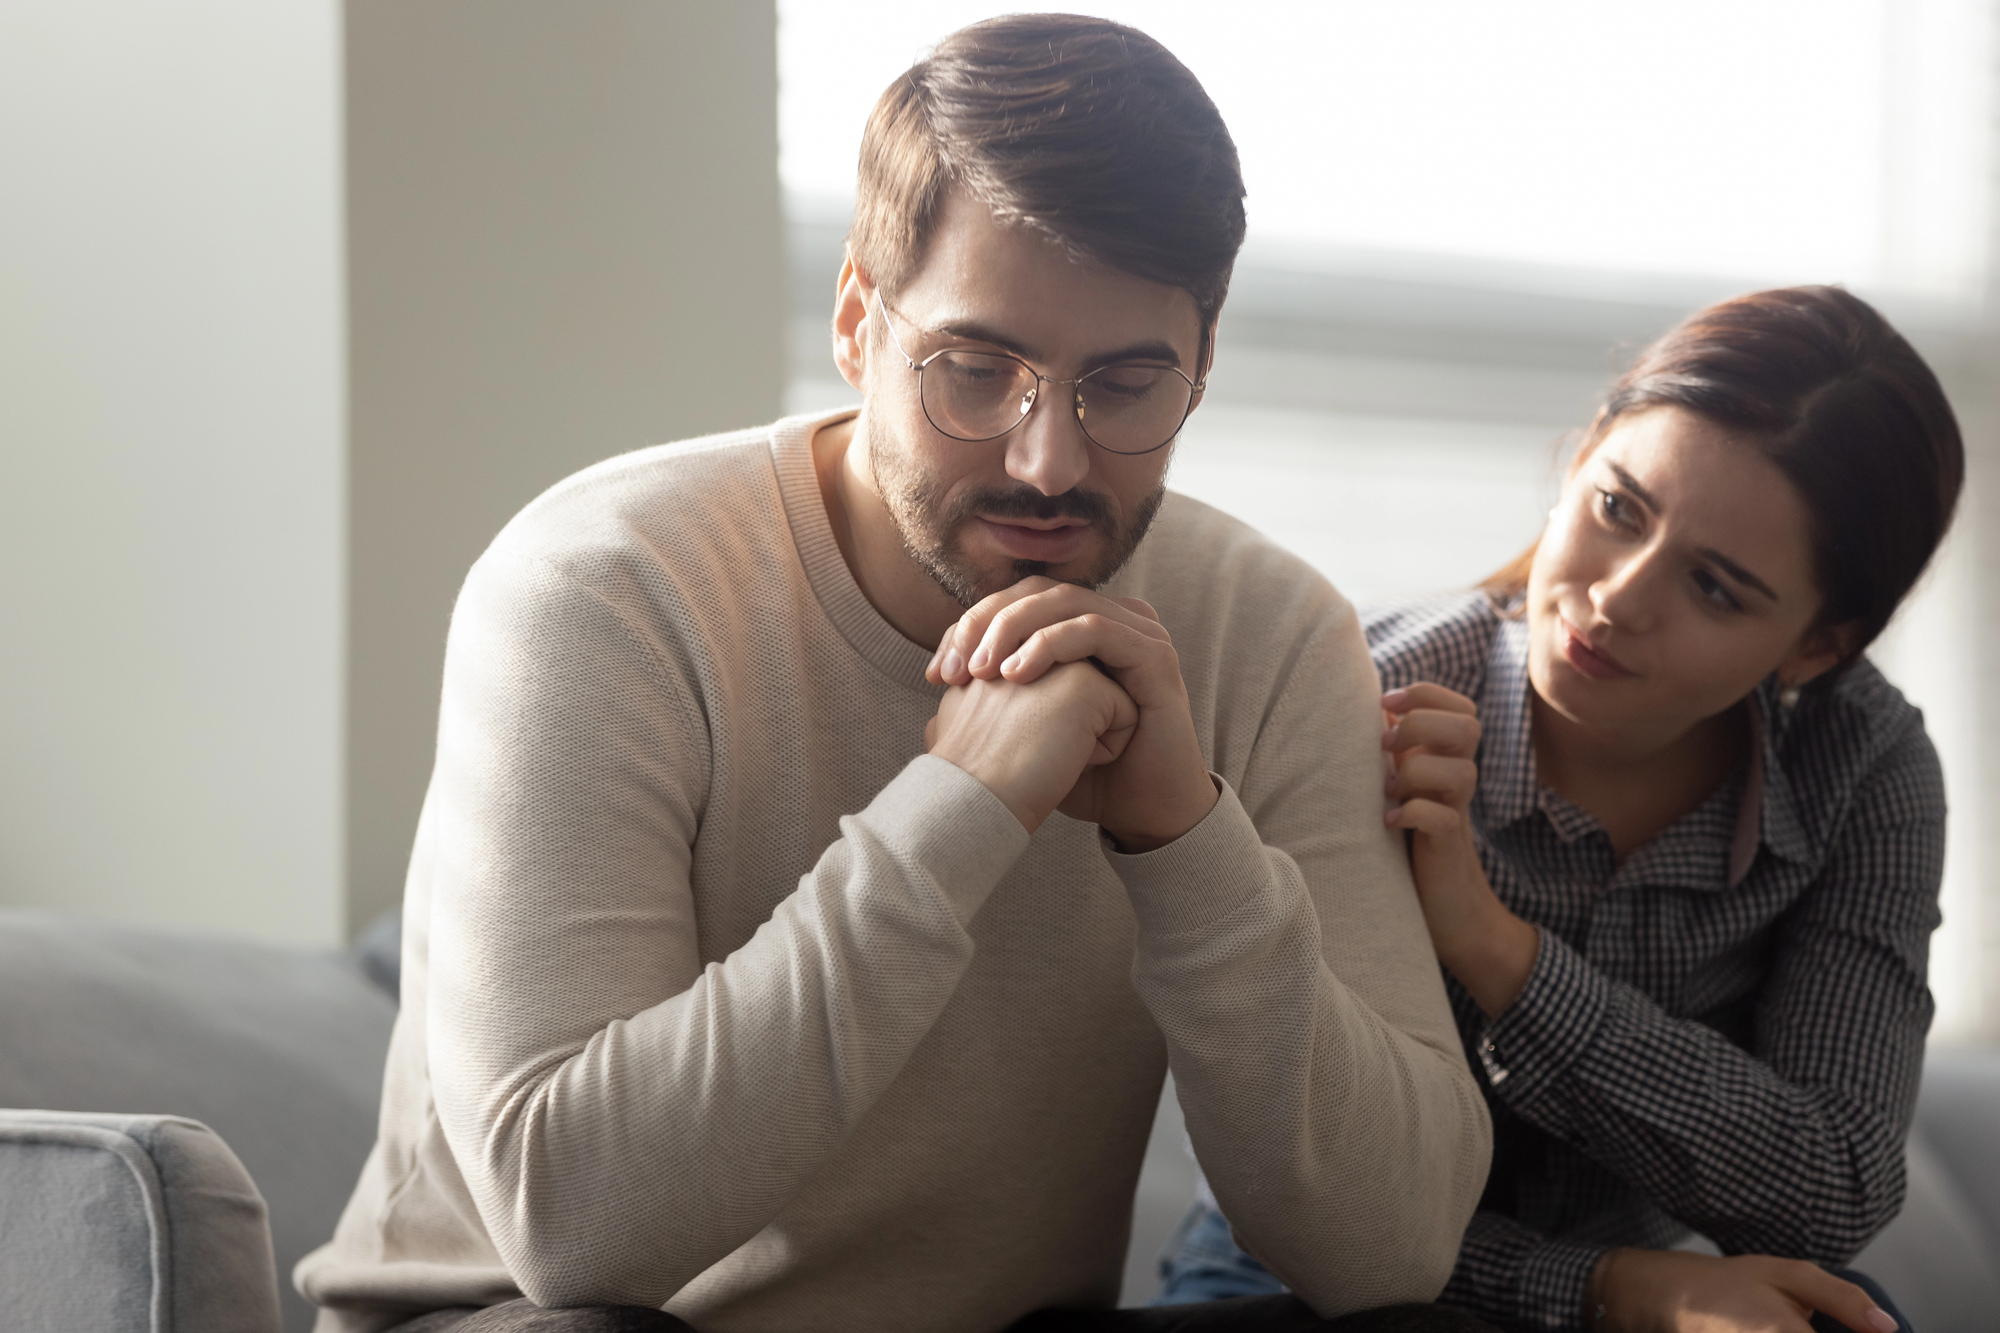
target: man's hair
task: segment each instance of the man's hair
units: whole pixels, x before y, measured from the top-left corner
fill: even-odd
[[[1235,146],[1218,112],[1192,73],[1159,43],[1135,29],[1106,20],[1061,14],[998,17],[954,32],[884,91],[868,121],[860,152],[856,208],[849,241],[854,258],[873,282],[891,295],[920,268],[948,191],[958,188],[1006,224],[1026,226],[1060,243],[1075,258],[1183,289],[1198,303],[1205,347],[1245,232],[1242,180]]]

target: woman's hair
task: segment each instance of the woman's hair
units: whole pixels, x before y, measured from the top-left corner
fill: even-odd
[[[1644,351],[1601,405],[1578,451],[1579,465],[1621,417],[1660,405],[1681,408],[1722,426],[1777,467],[1800,493],[1810,514],[1813,570],[1824,602],[1814,628],[1843,627],[1843,659],[1852,660],[1880,633],[1926,566],[1950,524],[1963,480],[1964,460],[1960,430],[1939,382],[1912,346],[1870,305],[1836,286],[1807,286],[1763,291],[1727,300],[1697,312]],[[1480,586],[1500,604],[1512,603],[1525,589],[1539,541]]]

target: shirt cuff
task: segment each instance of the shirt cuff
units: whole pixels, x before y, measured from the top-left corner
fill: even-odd
[[[1503,1101],[1526,1114],[1545,1098],[1585,1051],[1605,1019],[1613,997],[1613,985],[1552,932],[1538,927],[1540,942],[1537,960],[1524,989],[1507,1011],[1487,1025],[1476,1049],[1490,1086]]]
[[[1138,924],[1144,933],[1171,936],[1202,929],[1226,917],[1257,894],[1270,875],[1261,836],[1228,782],[1211,772],[1219,798],[1202,821],[1170,843],[1142,854],[1119,853],[1107,835],[1100,838],[1106,860],[1127,888]]]
[[[1595,1265],[1608,1248],[1551,1239],[1533,1249],[1521,1271],[1517,1291],[1518,1309],[1526,1326],[1552,1333],[1559,1330],[1590,1329],[1593,1323],[1587,1308],[1589,1280]]]

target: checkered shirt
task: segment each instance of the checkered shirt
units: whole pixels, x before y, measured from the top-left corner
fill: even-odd
[[[1904,1195],[1903,1156],[1933,1004],[1926,986],[1928,938],[1937,924],[1946,814],[1941,771],[1918,712],[1865,660],[1786,709],[1768,681],[1753,694],[1756,741],[1748,762],[1707,801],[1617,865],[1607,833],[1590,815],[1537,781],[1529,731],[1526,627],[1474,593],[1387,608],[1366,617],[1367,637],[1386,689],[1431,680],[1476,700],[1483,726],[1473,820],[1483,861],[1499,898],[1542,931],[1539,958],[1521,995],[1500,1019],[1489,1022],[1459,985],[1446,978],[1459,1025],[1492,1110],[1496,1146],[1490,1180],[1442,1299],[1514,1329],[1555,1330],[1582,1326],[1588,1273],[1611,1246],[1670,1247],[1693,1229],[1729,1253],[1768,1253],[1830,1262],[1847,1260],[1897,1213]]]

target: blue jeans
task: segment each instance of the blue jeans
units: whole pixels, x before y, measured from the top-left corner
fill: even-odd
[[[1218,1211],[1199,1201],[1192,1207],[1168,1243],[1158,1263],[1163,1285],[1152,1304],[1157,1306],[1178,1305],[1242,1296],[1273,1295],[1288,1289],[1257,1260],[1242,1250],[1235,1242],[1226,1218]]]
[[[1180,1305],[1244,1296],[1268,1295],[1287,1291],[1282,1282],[1236,1244],[1225,1216],[1205,1203],[1196,1202],[1170,1240],[1159,1262],[1163,1288],[1151,1304],[1158,1306]],[[1869,1276],[1851,1269],[1833,1269],[1833,1275],[1865,1289],[1879,1307],[1896,1319],[1900,1333],[1915,1333],[1886,1291]],[[1816,1333],[1849,1333],[1844,1326],[1828,1315],[1816,1315],[1811,1324]]]

